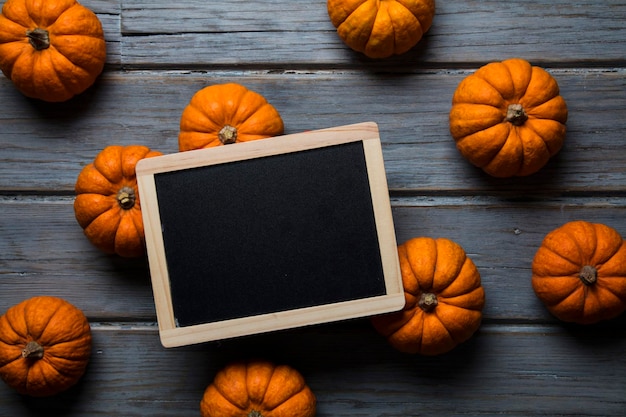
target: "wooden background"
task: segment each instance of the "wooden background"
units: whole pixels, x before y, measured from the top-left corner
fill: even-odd
[[[399,57],[376,62],[349,50],[339,39],[329,21],[324,1],[262,0],[192,1],[86,0],[82,3],[96,12],[105,26],[109,62],[96,84],[83,95],[59,105],[24,98],[4,76],[0,81],[0,312],[31,296],[45,294],[63,297],[85,311],[94,332],[94,352],[87,373],[77,386],[55,398],[26,399],[0,383],[0,416],[176,416],[199,415],[199,400],[216,371],[232,359],[260,355],[299,368],[318,398],[318,416],[626,416],[626,317],[590,327],[566,325],[554,319],[535,297],[530,285],[530,263],[544,234],[568,221],[578,219],[609,224],[626,237],[626,1],[615,0],[439,1],[433,27],[415,49]],[[165,153],[176,152],[179,116],[193,94],[205,85],[236,81],[264,95],[281,113],[288,133],[368,121],[378,122],[381,134],[398,242],[417,236],[448,237],[462,245],[480,270],[487,297],[483,324],[474,337],[448,354],[433,358],[401,354],[393,350],[364,319],[166,350],[160,345],[146,259],[126,260],[101,254],[88,243],[73,215],[73,187],[80,169],[110,144],[143,144]],[[461,79],[486,63],[517,56],[546,69],[556,78],[569,108],[568,134],[563,150],[538,173],[527,178],[493,179],[470,165],[458,153],[447,129],[451,95]]]

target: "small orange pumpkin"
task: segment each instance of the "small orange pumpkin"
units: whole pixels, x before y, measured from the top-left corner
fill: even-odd
[[[560,94],[557,82],[548,72],[522,59],[515,58],[499,62],[489,63],[461,81],[454,93],[449,118],[450,131],[461,154],[472,163],[494,177],[526,176],[535,173],[547,163],[562,147],[565,137],[568,112],[565,101]]]
[[[63,102],[84,91],[93,84],[103,69],[106,58],[106,46],[101,22],[94,13],[74,0],[52,0],[43,2],[30,0],[8,0],[4,3],[0,17],[0,69],[24,95],[50,102]]]
[[[300,373],[289,365],[277,365],[265,360],[231,363],[218,372],[213,381],[205,391],[200,406],[202,417],[313,417],[316,412],[316,398]]]
[[[83,168],[78,177],[75,186],[76,198],[74,204],[74,209],[76,218],[90,242],[105,253],[119,255],[123,257],[138,257],[145,253],[145,237],[135,171],[136,163],[142,159],[162,155],[161,153],[140,145],[125,146],[113,145],[105,148],[97,155],[94,161]]]
[[[28,299],[8,309],[6,313],[0,317],[0,377],[10,386],[21,394],[37,397],[51,396],[63,391],[76,384],[83,375],[90,359],[92,344],[90,325],[81,310],[61,298],[49,296],[41,296]]]
[[[398,247],[399,258],[406,303],[402,311],[372,317],[372,322],[376,330],[384,336],[398,351],[428,355],[439,355],[447,352],[471,337],[480,326],[485,299],[485,295],[478,270],[460,245],[448,239],[442,238],[417,237],[409,240]]]
[[[284,130],[284,124],[277,110],[261,95],[239,84],[233,83],[227,83],[208,86],[196,92],[184,110],[180,119],[179,150],[186,151],[254,140],[281,135]]]
[[[537,296],[554,316],[563,321],[581,324],[591,324],[616,317],[626,311],[626,243],[615,229],[603,224],[583,221],[571,221],[552,231],[546,235],[534,257],[532,265],[532,286]]]
[[[354,50],[362,53],[371,58],[384,58],[405,53],[416,45],[431,27],[435,13],[435,0],[327,0],[327,9],[330,19],[344,43]]]

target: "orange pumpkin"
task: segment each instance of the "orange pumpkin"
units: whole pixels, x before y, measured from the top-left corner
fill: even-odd
[[[344,43],[354,50],[362,53],[371,58],[384,58],[405,53],[416,45],[431,26],[435,15],[435,0],[327,0],[327,9],[330,19]]]
[[[89,362],[92,344],[90,326],[82,311],[63,299],[49,296],[41,296],[26,300],[8,309],[6,313],[0,317],[0,377],[10,386],[21,394],[37,397],[51,396],[63,391],[76,384],[83,375]]]
[[[561,149],[565,138],[568,110],[555,79],[546,71],[521,59],[515,58],[499,62],[489,63],[461,81],[454,93],[449,118],[450,131],[461,154],[472,163],[494,177],[526,176],[537,172]]]
[[[417,237],[409,240],[398,247],[398,251],[405,297],[405,307],[401,311],[373,317],[372,322],[376,330],[384,336],[398,351],[428,355],[439,355],[447,352],[471,337],[480,326],[485,299],[485,295],[478,270],[460,245],[448,239],[442,238],[436,239],[425,237]]]
[[[0,69],[24,95],[50,102],[58,102],[65,101],[82,92],[92,85],[103,69],[106,58],[106,46],[101,23],[94,13],[74,0],[52,0],[46,1],[22,0],[8,0],[4,3],[0,17]]]
[[[179,150],[186,151],[260,139],[283,134],[284,124],[277,110],[261,95],[239,84],[234,83],[211,85],[196,92],[184,110],[180,119]]]
[[[569,222],[547,234],[536,253],[532,265],[532,285],[535,293],[553,315],[563,321],[581,324],[591,324],[616,317],[626,311],[626,243],[615,229],[603,224],[583,221]]]
[[[200,406],[202,417],[311,417],[315,415],[316,409],[316,399],[310,388],[306,384],[302,375],[295,369],[287,365],[278,365],[262,360],[245,362],[237,362],[228,365],[218,372],[213,381],[205,391]]]
[[[94,161],[83,168],[78,177],[75,186],[76,198],[74,204],[74,209],[76,218],[90,242],[105,253],[119,255],[123,257],[137,257],[145,253],[145,238],[135,171],[135,166],[140,159],[161,155],[161,153],[140,145],[125,146],[113,145],[105,148],[97,155]]]

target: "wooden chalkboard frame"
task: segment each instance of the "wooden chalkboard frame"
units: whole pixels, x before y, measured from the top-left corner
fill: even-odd
[[[397,251],[397,246],[387,185],[378,127],[374,121],[294,134],[225,146],[184,152],[140,160],[136,167],[137,178],[142,210],[151,279],[161,342],[164,347],[174,347],[291,328],[381,314],[401,309],[405,303]],[[362,142],[371,200],[375,221],[376,236],[380,257],[384,282],[384,294],[325,304],[211,322],[180,326],[174,312],[171,279],[168,270],[168,262],[172,262],[165,249],[159,199],[155,179],[159,174],[182,172],[196,168],[229,163],[250,161],[260,158],[303,152],[354,142]]]

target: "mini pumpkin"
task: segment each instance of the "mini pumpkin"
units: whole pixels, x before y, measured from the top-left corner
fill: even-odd
[[[372,317],[372,322],[376,330],[385,337],[397,350],[412,354],[435,355],[446,353],[471,337],[480,326],[485,299],[485,295],[478,270],[461,246],[451,240],[443,238],[418,237],[409,240],[398,247],[398,251],[405,297],[405,306],[401,311]]]
[[[532,265],[532,286],[537,296],[552,314],[562,321],[583,324],[591,324],[616,317],[626,311],[626,244],[619,233],[614,229],[604,224],[581,221],[571,221],[552,231],[546,235],[536,253]]]
[[[75,216],[90,242],[105,253],[119,255],[127,258],[140,256],[145,253],[145,238],[135,170],[136,163],[141,159],[163,155],[142,145],[132,145],[126,146],[112,145],[103,149],[90,164],[86,165],[79,174],[75,186],[76,198],[74,204]]]
[[[90,359],[92,344],[90,325],[81,310],[61,298],[49,296],[40,296],[28,299],[8,309],[6,313],[0,317],[0,377],[10,386],[21,394],[38,397],[55,395],[75,385],[83,375]]]
[[[263,360],[254,360],[231,363],[218,372],[213,381],[205,390],[200,406],[202,417],[313,417],[316,412],[316,398],[300,373],[289,365],[277,365],[271,362]]]
[[[260,139],[280,135],[284,132],[284,125],[281,117],[277,110],[261,95],[237,83],[209,85],[195,93],[184,110],[180,119],[179,150],[186,151]]]
[[[74,0],[51,0],[47,1],[19,0],[8,0],[4,3],[0,17],[0,69],[24,95],[50,102],[60,102],[65,101],[84,91],[93,84],[103,69],[106,58],[106,46],[101,22],[94,13]]]
[[[545,70],[518,57],[500,62],[489,63],[461,81],[454,93],[449,118],[450,131],[461,154],[472,163],[494,177],[526,176],[537,172],[562,148],[565,138],[568,113],[566,103],[560,93],[557,81]]]
[[[415,46],[432,25],[435,13],[435,0],[327,0],[327,9],[330,19],[344,43],[354,50],[362,53],[371,58],[384,58],[405,53]]]

